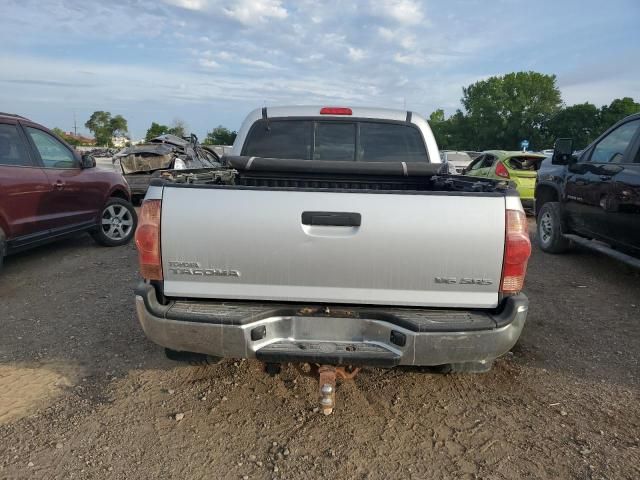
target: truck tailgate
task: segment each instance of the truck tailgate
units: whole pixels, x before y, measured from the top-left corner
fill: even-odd
[[[226,187],[190,188],[165,185],[163,194],[161,240],[165,295],[171,297],[418,306],[489,308],[497,305],[504,246],[505,198],[499,194],[423,192],[407,193],[359,192],[259,189]]]

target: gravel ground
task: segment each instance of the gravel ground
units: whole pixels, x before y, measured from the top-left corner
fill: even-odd
[[[86,479],[287,478],[464,478],[512,479],[521,478],[640,479],[640,274],[607,258],[581,250],[562,256],[547,256],[534,247],[526,287],[531,302],[528,322],[519,344],[486,375],[438,375],[413,369],[368,369],[338,387],[338,410],[328,418],[315,411],[317,382],[288,365],[278,377],[266,376],[257,361],[231,361],[205,368],[183,366],[165,359],[162,349],[146,340],[135,319],[132,290],[137,281],[135,248],[100,248],[84,236],[7,258],[0,280],[2,332],[0,336],[0,478]]]

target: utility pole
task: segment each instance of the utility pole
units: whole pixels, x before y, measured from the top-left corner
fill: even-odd
[[[76,118],[75,109],[73,113],[74,121],[74,136],[78,137],[77,136],[77,127]]]

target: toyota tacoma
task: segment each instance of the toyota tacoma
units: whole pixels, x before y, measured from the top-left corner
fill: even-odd
[[[252,111],[243,123],[230,154],[222,159],[223,167],[206,172],[186,173],[153,181],[143,203],[136,238],[143,281],[136,290],[137,315],[149,339],[165,347],[171,359],[181,355],[209,360],[225,357],[258,359],[272,367],[288,361],[317,366],[323,412],[332,412],[336,376],[349,377],[361,366],[392,367],[400,365],[433,366],[456,372],[488,371],[495,359],[509,351],[517,341],[525,323],[529,301],[521,292],[531,248],[526,218],[517,192],[511,182],[442,174],[437,145],[425,119],[412,112],[381,109],[333,107],[271,107]]]

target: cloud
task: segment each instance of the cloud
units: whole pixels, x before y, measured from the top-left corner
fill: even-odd
[[[206,58],[201,58],[199,61],[199,65],[204,68],[207,69],[214,69],[220,67],[220,64],[218,63],[214,60]]]
[[[287,9],[282,6],[281,0],[236,0],[232,6],[224,8],[223,11],[230,17],[248,26],[260,22],[264,22],[270,19],[286,19],[288,15]]]
[[[316,63],[322,61],[325,57],[325,55],[321,53],[316,53],[307,56],[297,57],[293,60],[297,63],[301,64],[312,63]]]
[[[357,62],[358,61],[362,60],[367,57],[367,55],[365,51],[361,49],[352,47],[348,47],[348,57],[352,60]]]
[[[57,88],[62,87],[67,88],[89,88],[95,86],[92,84],[73,82],[53,81],[49,80],[27,79],[0,79],[1,82],[10,83],[21,85],[31,85],[53,87]]]
[[[384,18],[390,18],[401,24],[408,25],[414,25],[419,24],[424,21],[424,14],[421,4],[413,0],[371,0],[371,10],[374,14]]]
[[[207,50],[201,53],[201,57],[198,61],[199,65],[207,69],[214,69],[221,66],[220,62],[224,62],[227,66],[242,65],[255,69],[268,70],[280,69],[281,68],[269,62],[245,57],[240,57],[224,50],[218,52],[210,50]]]
[[[260,69],[276,69],[279,68],[269,62],[247,58],[241,58],[237,60],[241,64]]]
[[[466,0],[454,0],[429,9],[427,1],[411,0],[322,0],[146,0],[106,2],[102,0],[4,1],[0,21],[0,104],[19,113],[46,112],[54,120],[68,108],[128,112],[129,125],[146,130],[151,120],[170,122],[175,115],[184,118],[202,134],[214,120],[235,129],[248,109],[265,104],[344,103],[391,107],[408,108],[427,114],[442,106],[449,113],[460,107],[461,87],[491,75],[527,69],[558,74],[558,82],[568,104],[575,100],[608,103],[616,96],[639,96],[640,50],[635,19],[622,6],[603,6],[596,0],[585,0],[584,11],[605,11],[601,16],[563,25],[562,35],[551,37],[540,33],[556,30],[559,16],[548,16],[550,9],[572,10],[545,0],[533,4],[520,0],[504,0],[497,6]],[[616,18],[616,45],[604,37],[595,40],[592,34],[613,23]],[[525,29],[513,20],[527,8],[527,24],[541,27]],[[478,29],[486,24],[501,24],[501,29]],[[606,13],[608,25],[600,20]]]
[[[414,65],[414,66],[423,64],[425,61],[424,57],[417,53],[396,53],[393,58],[395,62],[407,65]]]
[[[405,30],[397,30],[395,31],[386,27],[378,27],[377,31],[379,36],[385,40],[396,44],[406,49],[412,49],[416,47],[416,39],[414,34],[410,33]]]
[[[394,31],[386,27],[378,27],[378,32],[381,37],[386,40],[390,41],[394,40],[396,35]]]
[[[165,3],[189,10],[193,10],[197,11],[204,10],[210,3],[206,0],[164,0]]]
[[[187,10],[200,12],[209,16],[217,16],[221,13],[227,17],[235,20],[247,26],[254,26],[258,23],[263,23],[271,19],[285,19],[288,15],[287,9],[282,4],[282,0],[169,0],[163,0],[165,4]]]

